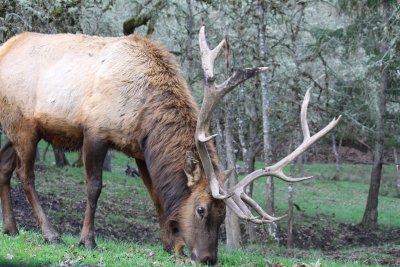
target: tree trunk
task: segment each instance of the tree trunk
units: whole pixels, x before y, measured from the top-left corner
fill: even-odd
[[[293,248],[293,183],[288,183],[288,212],[287,216],[288,222],[287,235],[287,239],[286,246],[288,249]],[[295,177],[295,161],[293,160],[290,165],[290,173],[291,177]],[[293,144],[297,142],[297,137],[295,137],[291,139],[289,146],[289,154],[292,150],[293,146]]]
[[[224,112],[221,107],[216,107],[214,112],[213,112],[211,124],[212,124],[213,133],[217,134],[216,138],[215,136],[215,141],[217,149],[217,153],[222,165],[225,169],[226,167],[226,154],[224,142],[223,138],[224,134],[224,129],[222,128],[221,121],[224,115]]]
[[[370,185],[367,202],[366,207],[361,224],[366,227],[371,228],[376,226],[378,221],[378,199],[381,180],[382,174],[382,170],[383,146],[380,142],[376,141],[374,148],[374,160],[371,172],[371,178]]]
[[[226,160],[226,165],[228,170],[234,170],[228,179],[228,187],[230,188],[237,184],[238,178],[235,169],[236,162],[234,149],[233,126],[233,112],[232,93],[228,93],[224,98],[225,104],[225,138]],[[239,219],[236,214],[229,209],[227,209],[225,222],[226,226],[227,247],[236,249],[240,247],[240,235],[241,237]],[[229,49],[228,40],[226,36],[225,37],[226,44],[225,49],[225,75],[227,79],[229,76]]]
[[[245,173],[248,174],[250,173],[250,166],[251,162],[249,158],[249,146],[245,136],[245,127],[246,123],[245,122],[246,118],[245,111],[245,96],[244,87],[240,85],[239,96],[239,118],[238,122],[239,126],[238,130],[239,140],[241,147],[243,161],[245,164]],[[249,238],[249,243],[255,243],[257,239],[256,238],[256,230],[255,232],[256,225],[248,220],[247,225],[247,230]],[[253,182],[247,188],[247,193],[249,197],[252,197],[253,187]],[[253,167],[254,170],[254,164]]]
[[[287,241],[286,246],[288,249],[293,248],[293,183],[288,183],[288,212],[287,216],[288,220]]]
[[[38,148],[36,150],[36,155],[35,160],[36,162],[40,161],[40,152]]]
[[[258,75],[260,75],[263,109],[262,108],[263,120],[263,131],[264,151],[263,151],[265,166],[269,166],[272,161],[271,149],[270,118],[269,114],[270,110],[270,95],[268,85],[268,80],[267,75],[264,71]],[[267,66],[267,47],[266,43],[265,20],[265,2],[262,0],[257,0],[257,6],[259,18],[258,32],[259,44],[259,50],[260,66]],[[274,215],[275,211],[274,200],[274,182],[272,177],[267,177],[266,187],[267,197],[267,205],[266,210],[270,215]],[[275,222],[269,224],[269,234],[273,239],[277,239],[277,226]]]
[[[231,97],[229,93],[225,98],[226,103],[225,118],[225,143],[226,153],[227,169],[235,169],[235,159],[233,143],[233,131],[232,118],[233,120],[232,111],[232,106]],[[240,247],[240,229],[239,220],[235,213],[228,209],[226,211],[226,220],[225,218],[226,225],[227,247],[236,249]],[[238,182],[236,171],[233,171],[231,175],[228,179],[228,187],[233,187]]]
[[[69,163],[65,155],[64,150],[56,148],[56,147],[53,146],[52,145],[54,154],[56,166],[59,167],[63,167],[69,165]]]
[[[374,117],[376,127],[375,128],[374,157],[373,166],[372,165],[370,185],[366,207],[362,221],[361,225],[368,227],[373,227],[377,225],[378,217],[378,199],[382,173],[384,146],[384,122],[385,100],[385,92],[388,84],[387,75],[387,71],[383,69],[382,74],[380,87],[373,91],[372,103],[371,107],[375,107],[375,110],[371,111]]]
[[[138,14],[133,17],[126,20],[123,24],[123,31],[124,35],[129,35],[134,33],[135,29],[141,26],[147,26],[146,36],[150,38],[155,29],[154,29],[158,15],[160,14],[161,10],[167,6],[168,1],[163,0],[159,0],[154,2],[151,8],[143,9],[138,10]]]
[[[393,150],[394,162],[396,166],[396,170],[397,178],[396,186],[398,195],[400,195],[400,169],[398,155],[397,150],[394,146]]]
[[[340,155],[337,149],[336,143],[336,139],[334,133],[332,136],[332,150],[334,154],[335,158],[336,168],[336,172],[333,178],[333,180],[338,180],[340,175]]]
[[[254,172],[255,168],[256,156],[261,152],[259,151],[261,140],[259,136],[258,125],[260,120],[254,103],[250,103],[247,107],[246,112],[250,120],[248,127],[248,157],[247,159],[248,173]],[[246,95],[250,96],[250,102],[256,102],[258,97],[254,91]],[[254,186],[251,183],[251,188]]]
[[[249,155],[248,150],[249,150],[248,145],[245,134],[245,121],[244,104],[245,106],[244,100],[245,102],[244,93],[244,89],[241,85],[240,89],[239,94],[239,104],[238,129],[238,133],[240,145],[241,146],[242,158],[245,165],[245,172],[247,175],[249,169],[247,165],[248,164],[248,160],[247,160]]]
[[[50,142],[49,144],[48,142],[45,148],[43,154],[43,156],[42,160],[45,161],[46,159],[47,153],[50,146]]]
[[[376,227],[378,220],[378,202],[379,192],[382,174],[384,147],[384,124],[386,101],[386,92],[389,84],[388,77],[388,72],[386,64],[383,64],[380,68],[380,72],[381,76],[380,81],[380,85],[372,90],[370,102],[370,111],[375,125],[374,138],[374,159],[371,174],[370,186],[368,196],[366,207],[361,224],[366,227]],[[380,49],[381,54],[385,54],[388,50],[388,43],[389,41],[388,30],[384,30],[383,38]],[[384,20],[388,25],[388,21],[390,14],[388,4],[389,3],[383,0],[383,12]]]
[[[303,153],[296,158],[296,162],[298,170],[298,172],[300,176],[304,176],[303,165]],[[300,145],[302,142],[302,138],[301,129],[299,128],[297,128],[296,133],[296,147],[300,146]]]
[[[227,247],[236,249],[240,247],[240,235],[241,237],[239,219],[235,213],[230,210],[232,209],[226,209],[226,220],[225,218],[226,231]],[[228,169],[233,169],[235,164],[234,155],[232,149],[228,141],[226,145],[227,155],[227,163]],[[228,179],[228,187],[233,187],[237,182],[237,176],[234,170],[231,175]],[[225,133],[230,132],[227,130],[225,130]],[[228,138],[227,135],[226,133],[226,138]]]
[[[186,76],[188,84],[189,84],[190,90],[192,90],[193,80],[193,52],[192,43],[195,38],[194,37],[195,32],[194,31],[194,20],[192,2],[194,0],[186,0],[187,5],[186,26],[187,33],[186,46],[187,67],[186,70],[187,75]]]

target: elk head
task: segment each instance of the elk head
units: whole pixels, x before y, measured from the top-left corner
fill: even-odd
[[[198,154],[194,152],[188,151],[185,159],[184,172],[187,178],[187,186],[190,192],[187,197],[180,205],[177,215],[173,216],[173,219],[168,221],[168,239],[165,241],[170,245],[174,245],[175,253],[181,254],[184,246],[188,247],[191,259],[198,262],[209,264],[215,264],[217,260],[217,251],[219,231],[221,225],[225,217],[225,203],[221,200],[213,198],[209,190],[208,183],[201,165]],[[222,184],[225,181],[227,176],[224,172],[218,176]],[[211,145],[208,149],[215,152]],[[218,171],[218,165],[214,166]],[[214,158],[216,164],[217,158]],[[210,154],[215,156],[215,153]]]
[[[340,118],[334,120],[316,134],[310,136],[307,120],[307,108],[310,98],[310,90],[306,93],[301,110],[301,125],[304,137],[302,144],[290,154],[273,165],[255,171],[248,175],[232,188],[224,189],[224,183],[230,173],[219,171],[209,151],[211,147],[208,143],[215,135],[208,136],[208,129],[211,116],[220,99],[238,85],[262,71],[267,71],[266,67],[247,68],[234,71],[232,75],[221,84],[216,84],[213,71],[215,59],[226,41],[221,41],[217,47],[212,50],[207,46],[204,26],[200,29],[199,38],[202,66],[205,77],[204,96],[196,128],[195,140],[199,159],[193,153],[187,153],[186,157],[185,172],[188,179],[188,187],[193,191],[181,209],[179,222],[180,236],[191,252],[191,256],[193,260],[208,264],[215,264],[217,260],[218,230],[224,219],[226,206],[234,211],[240,218],[257,223],[268,223],[276,221],[284,217],[275,217],[268,214],[251,198],[245,192],[245,187],[259,177],[268,176],[274,176],[288,182],[296,182],[311,178],[312,177],[293,178],[286,176],[283,172],[283,168],[336,126]],[[251,208],[258,214],[253,216]]]

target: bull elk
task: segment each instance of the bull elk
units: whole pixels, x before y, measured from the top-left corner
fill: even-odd
[[[306,119],[306,113],[309,96],[307,92],[301,113],[301,123],[305,141],[292,153],[274,165],[254,172],[230,189],[222,188],[228,174],[220,169],[215,149],[207,130],[212,112],[220,99],[238,84],[266,69],[261,67],[236,71],[220,85],[215,84],[213,69],[214,61],[224,42],[223,40],[214,50],[209,50],[205,37],[205,30],[202,26],[199,36],[202,64],[205,75],[205,88],[203,104],[200,112],[173,57],[158,43],[133,35],[125,37],[98,37],[66,34],[48,35],[32,33],[24,33],[10,39],[0,48],[0,122],[9,140],[0,151],[0,193],[3,216],[3,234],[18,235],[10,194],[10,181],[14,168],[22,184],[23,189],[41,228],[44,240],[50,242],[60,242],[60,235],[52,226],[39,202],[34,182],[35,178],[33,167],[38,140],[43,139],[56,146],[71,150],[82,148],[86,182],[87,200],[84,220],[79,243],[88,248],[96,247],[94,220],[97,203],[102,187],[102,166],[107,150],[114,148],[135,159],[142,179],[155,206],[161,231],[161,239],[165,249],[171,252],[181,253],[184,246],[188,247],[194,261],[210,264],[216,264],[219,227],[224,219],[226,205],[242,218],[258,223],[270,222],[280,219],[269,215],[253,200],[244,193],[244,188],[259,176],[272,175],[287,181],[300,181],[307,178],[289,178],[282,172],[282,168],[335,126],[339,120],[334,120],[321,131],[310,137]],[[257,212],[257,217],[251,213],[250,207]]]

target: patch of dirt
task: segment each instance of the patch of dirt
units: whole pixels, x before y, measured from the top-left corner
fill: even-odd
[[[314,223],[309,225],[302,225],[294,226],[294,231],[293,229],[295,247],[306,249],[320,249],[323,251],[332,251],[347,248],[351,248],[363,246],[379,246],[395,242],[400,240],[400,228],[393,228],[391,229],[382,227],[378,227],[373,229],[368,229],[356,224],[337,223],[323,224],[318,224]],[[281,242],[286,245],[286,235],[284,235]]]
[[[301,249],[317,249],[323,251],[335,251],[343,249],[349,249],[357,247],[371,247],[380,246],[388,244],[396,244],[400,245],[400,228],[392,228],[379,226],[372,229],[368,229],[356,224],[334,222],[331,217],[322,215],[314,217],[307,216],[303,214],[300,218],[295,219],[302,223],[293,224],[293,229],[294,247]],[[268,235],[268,225],[256,225],[256,232],[257,240],[264,240]],[[286,227],[280,227],[278,223],[278,228],[279,242],[282,246],[286,246],[287,240],[287,231]],[[246,223],[241,222],[242,242],[245,245],[250,243]],[[221,230],[221,238],[225,241],[225,232]],[[286,226],[283,222],[281,225]],[[400,255],[400,251],[397,253]]]
[[[150,244],[155,244],[160,242],[158,225],[155,211],[151,203],[134,203],[135,196],[132,196],[119,203],[100,199],[96,214],[95,224],[97,237],[102,237],[108,239]],[[79,236],[83,221],[84,214],[86,206],[86,201],[75,201],[67,197],[62,197],[52,194],[39,194],[39,197],[41,205],[48,215],[51,223],[60,233],[70,234]],[[30,205],[27,201],[21,186],[17,185],[12,187],[12,197],[14,210],[18,228],[40,232],[40,228],[37,222],[32,209]],[[119,221],[112,221],[112,217],[116,217]]]
[[[332,221],[331,217],[320,215],[317,217],[311,217],[303,215],[299,220],[303,224],[295,224],[293,228],[294,244],[294,248],[302,250],[286,250],[283,252],[278,252],[280,256],[296,258],[309,258],[309,254],[308,249],[314,249],[321,250],[321,254],[325,257],[335,260],[364,262],[373,265],[378,263],[387,266],[397,267],[400,266],[400,250],[398,249],[400,244],[400,228],[392,228],[379,226],[373,229],[368,229],[356,224],[340,223]],[[256,232],[257,240],[268,240],[268,225],[256,226]],[[287,240],[287,229],[279,227],[279,243],[285,248]],[[247,225],[242,222],[241,227],[242,236],[241,240],[243,245],[249,244],[249,237],[247,233]],[[376,256],[368,257],[367,250],[372,250]],[[353,251],[350,255],[343,253],[343,249]],[[225,232],[222,230],[222,241],[226,239]],[[321,222],[316,223],[312,221]]]
[[[396,248],[392,248],[384,246],[380,247],[373,247],[372,257],[366,259],[365,254],[369,252],[364,250],[366,248],[360,248],[362,249],[352,251],[350,254],[343,255],[335,251],[329,252],[324,252],[324,256],[328,259],[337,260],[342,260],[362,262],[369,265],[374,265],[378,264],[391,267],[396,267],[400,266],[400,251]]]
[[[342,161],[348,163],[364,163],[364,164],[373,162],[373,157],[372,152],[368,150],[366,151],[362,151],[358,149],[353,147],[341,146],[338,150]],[[311,162],[335,162],[335,158],[330,146],[322,146],[318,154],[311,155]]]

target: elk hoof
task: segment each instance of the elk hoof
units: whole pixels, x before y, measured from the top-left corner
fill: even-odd
[[[81,238],[81,239],[79,243],[79,244],[83,246],[84,245],[86,249],[90,249],[89,250],[96,248],[97,245],[94,239],[95,238]]]
[[[60,236],[57,232],[48,232],[44,234],[43,233],[43,237],[45,241],[45,242],[53,244],[62,243],[63,243],[63,241]]]
[[[3,234],[11,236],[17,236],[19,234],[19,230],[18,232],[17,228],[13,227],[14,228],[4,228],[3,230]]]

